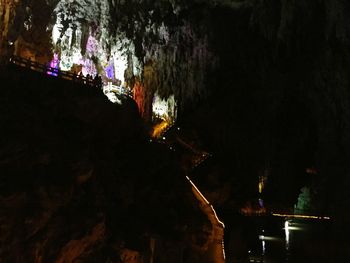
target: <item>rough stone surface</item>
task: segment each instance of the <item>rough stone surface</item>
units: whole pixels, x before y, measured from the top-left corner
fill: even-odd
[[[191,262],[192,257],[200,256],[205,252],[200,249],[205,238],[203,227],[211,227],[205,216],[200,210],[189,185],[168,149],[149,143],[135,103],[131,101],[121,106],[110,103],[100,90],[48,76],[38,74],[19,68],[1,70],[0,83],[12,83],[0,90],[1,96],[0,123],[1,129],[0,166],[0,224],[1,228],[0,247],[0,260],[4,262],[148,262],[157,255],[157,262],[167,262],[167,255],[173,253],[179,257],[184,257]],[[151,253],[151,240],[154,240],[153,253]],[[174,251],[175,247],[182,248]]]

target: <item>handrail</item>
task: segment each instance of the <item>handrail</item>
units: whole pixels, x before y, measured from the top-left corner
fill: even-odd
[[[100,78],[85,77],[82,74],[78,75],[74,73],[54,68],[51,67],[32,60],[17,56],[12,56],[9,60],[9,62],[15,65],[31,69],[31,70],[46,74],[60,78],[78,82],[86,85],[99,87],[100,89],[102,86],[102,82]]]

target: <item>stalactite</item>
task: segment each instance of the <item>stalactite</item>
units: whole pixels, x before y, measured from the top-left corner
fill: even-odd
[[[9,45],[13,45],[13,41],[16,39],[12,39],[12,35],[11,32],[16,15],[16,8],[19,6],[20,2],[19,0],[1,0],[0,3],[0,57],[5,56],[9,56],[10,49]]]
[[[138,80],[136,81],[135,82],[133,88],[133,98],[136,102],[138,106],[139,111],[142,117],[145,113],[145,107],[144,103],[145,99],[144,87],[143,87],[141,82]]]

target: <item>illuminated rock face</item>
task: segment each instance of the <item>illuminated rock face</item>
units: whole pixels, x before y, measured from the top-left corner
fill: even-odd
[[[74,65],[80,65],[80,70],[84,76],[89,75],[94,76],[103,73],[102,68],[106,67],[111,59],[115,56],[115,50],[108,50],[107,46],[110,36],[108,32],[109,24],[108,1],[59,1],[52,15],[55,21],[52,30],[52,43],[55,50],[59,51],[61,58],[61,62],[60,66],[62,70],[71,70]]]
[[[102,4],[92,1],[86,4],[90,8],[82,8],[73,13],[72,10],[78,6],[73,0],[69,6],[62,1],[55,8],[56,23],[53,27],[53,45],[61,52],[61,69],[68,70],[75,64],[82,65],[82,73],[92,75],[99,74],[104,76],[108,79],[121,81],[122,85],[130,85],[132,80],[136,78],[143,80],[144,91],[150,95],[143,96],[147,99],[141,107],[152,108],[153,101],[148,100],[158,91],[164,99],[176,100],[181,97],[183,101],[191,99],[195,93],[199,94],[203,93],[206,67],[210,57],[207,46],[206,38],[198,38],[188,22],[184,25],[173,28],[174,33],[170,35],[168,26],[163,23],[153,23],[149,15],[141,19],[150,20],[139,26],[140,21],[135,21],[134,32],[130,35],[118,29],[115,33],[109,29],[113,25],[120,27],[124,26],[118,19],[126,19],[121,12],[120,18],[116,17],[116,22],[111,20],[109,13],[115,7],[106,0]],[[145,73],[144,64],[151,64],[152,70]],[[143,47],[142,54],[137,54],[135,46]],[[113,66],[113,74],[110,68],[108,76],[106,72],[107,68]],[[144,108],[139,109],[141,113],[148,110]],[[171,118],[175,119],[177,115],[173,113]],[[133,39],[142,33],[138,39]],[[150,37],[155,38],[150,43]],[[68,25],[64,26],[64,20]],[[86,20],[81,23],[81,19]]]
[[[156,93],[153,100],[152,107],[153,117],[162,119],[170,123],[171,123],[175,122],[177,115],[177,105],[173,94],[168,99],[164,99],[160,98],[158,94]]]
[[[209,61],[213,62],[208,51],[208,43],[205,35],[201,35],[193,29],[189,22],[179,17],[180,11],[187,6],[175,1],[157,1],[150,3],[146,1],[97,1],[93,0],[51,1],[37,0],[39,1],[1,1],[0,13],[2,34],[2,45],[5,45],[7,40],[13,39],[15,54],[21,56],[44,63],[51,60],[53,52],[58,52],[60,61],[60,69],[81,72],[85,75],[102,75],[104,80],[120,81],[123,85],[132,88],[135,78],[141,80],[147,94],[145,108],[151,108],[153,95],[158,91],[165,100],[172,95],[183,103],[194,98],[194,94],[204,94],[205,72]],[[143,66],[151,62],[153,69],[152,75],[145,77]],[[107,76],[106,69],[113,63],[113,75]],[[140,108],[140,113],[149,110]]]
[[[343,172],[339,163],[349,155],[349,127],[348,74],[349,62],[348,45],[350,37],[349,1],[332,0],[288,1],[284,0],[258,1],[221,0],[211,1],[202,0],[192,1],[135,1],[49,0],[7,1],[2,0],[0,8],[1,49],[9,41],[14,43],[16,54],[45,62],[51,60],[53,51],[59,51],[62,69],[82,71],[86,74],[101,74],[110,80],[119,79],[134,89],[135,99],[143,116],[147,119],[152,119],[152,105],[155,93],[164,101],[173,96],[179,108],[197,98],[202,98],[207,92],[205,80],[207,68],[216,63],[216,56],[220,57],[220,72],[213,88],[213,104],[199,121],[212,124],[208,132],[202,129],[211,138],[213,148],[231,157],[233,148],[238,159],[248,164],[251,174],[256,173],[249,160],[258,160],[266,154],[265,149],[257,149],[256,145],[271,145],[285,149],[282,155],[280,150],[276,150],[274,162],[284,164],[275,168],[274,174],[287,180],[294,177],[294,165],[294,159],[302,148],[303,136],[294,137],[295,133],[307,134],[307,130],[299,129],[300,124],[290,122],[296,119],[314,120],[318,137],[315,161],[324,178],[340,177],[344,179],[348,172]],[[348,206],[341,195],[349,190],[339,181],[333,183],[332,189],[337,189],[334,203],[344,203],[344,212]],[[298,111],[301,104],[310,110],[310,118],[303,112],[289,118],[290,109]],[[212,29],[205,24],[198,26],[201,16],[218,23]],[[211,11],[214,1],[217,8],[232,7],[229,11]],[[274,142],[276,136],[268,134],[272,131],[281,136],[281,141]],[[273,128],[263,128],[267,122],[276,124]],[[291,103],[302,101],[298,106],[287,105],[285,101]],[[107,77],[106,71],[111,65],[112,69]],[[342,215],[339,208],[335,213]],[[243,164],[242,175],[246,172]],[[216,18],[210,15],[216,12]],[[210,125],[197,126],[206,128]],[[278,191],[286,191],[277,187]],[[279,196],[287,196],[284,192]],[[286,135],[288,129],[291,135]],[[195,2],[199,5],[191,6]]]
[[[209,44],[208,34],[211,30],[204,25],[198,26],[195,21],[198,17],[192,19],[200,9],[210,12],[210,8],[226,8],[234,10],[245,10],[251,7],[252,13],[249,21],[253,27],[258,29],[267,39],[290,43],[292,31],[290,25],[297,21],[294,11],[303,7],[298,4],[280,0],[273,4],[259,3],[252,1],[224,0],[206,1],[202,0],[182,1],[178,0],[158,1],[70,0],[42,0],[17,1],[1,0],[0,10],[1,52],[3,53],[8,41],[15,42],[15,53],[44,63],[51,59],[53,51],[60,51],[60,67],[64,70],[82,71],[84,75],[106,75],[104,69],[113,61],[115,78],[132,87],[135,76],[144,83],[145,92],[151,95],[144,98],[152,98],[156,91],[165,99],[173,94],[180,108],[206,95],[206,76],[209,68],[216,64],[216,58],[208,51],[212,48]],[[340,39],[347,39],[347,29],[346,6],[340,1],[321,1],[324,6],[327,22],[325,33],[328,37],[334,28],[334,34]],[[154,70],[152,76],[144,77],[144,65],[150,62]],[[279,25],[274,25],[272,20],[279,14]],[[145,101],[145,108],[151,108],[152,101]],[[313,6],[313,0],[305,6],[311,10]],[[140,112],[149,110],[144,108]]]

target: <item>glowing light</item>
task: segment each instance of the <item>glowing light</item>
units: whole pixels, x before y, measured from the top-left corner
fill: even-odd
[[[120,80],[122,84],[126,81],[125,80],[124,73],[128,66],[128,62],[126,52],[121,51],[121,47],[117,46],[116,46],[113,51],[113,57],[114,73],[114,78]],[[121,45],[122,45],[122,43],[118,44]]]
[[[300,227],[293,226],[289,226],[288,229],[290,231],[295,231],[302,230],[302,228]]]
[[[82,59],[80,63],[82,66],[82,74],[85,76],[89,75],[88,74],[92,76],[95,76],[97,73],[96,67],[94,63],[91,59]]]
[[[152,110],[154,117],[169,121],[170,122],[175,122],[177,115],[177,103],[176,103],[174,95],[169,96],[167,99],[161,99],[159,95],[156,93],[154,97],[153,103],[152,106]]]
[[[199,190],[196,186],[188,176],[186,176],[187,179],[191,184],[197,194],[199,194],[199,195],[204,202],[208,205],[210,204],[209,202]]]
[[[49,75],[56,76],[58,75],[57,71],[58,73],[59,64],[60,62],[58,58],[58,54],[56,53],[55,52],[53,58],[50,63],[50,68],[48,72],[47,70],[47,74]]]
[[[226,259],[226,255],[224,247],[224,241],[223,238],[221,243],[222,247],[222,252],[224,260]]]
[[[205,209],[206,211],[208,207],[210,210],[209,214],[212,215],[214,215],[215,222],[213,222],[212,216],[209,216],[209,219],[212,223],[214,227],[215,228],[220,231],[218,234],[219,236],[220,234],[222,251],[221,257],[222,255],[224,262],[226,257],[224,246],[223,233],[224,235],[223,230],[225,227],[224,223],[219,219],[214,208],[204,196],[197,187],[187,175],[186,178],[189,181],[192,186],[193,191],[196,197],[200,199],[202,203],[203,201],[204,203]],[[219,227],[217,226],[218,224],[219,226]]]
[[[153,112],[157,117],[166,118],[167,116],[168,107],[167,102],[162,100],[156,94],[153,104]]]
[[[70,70],[73,64],[71,56],[69,53],[67,55],[67,51],[65,51],[61,53],[61,60],[60,69],[64,71]]]
[[[214,214],[216,219],[222,226],[224,229],[225,226],[223,222],[219,220],[219,219],[213,206],[211,204],[211,208]]]
[[[79,64],[79,63],[81,60],[82,59],[81,50],[80,48],[73,48],[72,51],[72,62],[75,64]]]
[[[270,236],[260,235],[259,236],[259,240],[270,241],[277,241],[278,239],[278,238]]]
[[[107,78],[112,79],[114,79],[114,65],[112,60],[107,66],[106,68],[105,66],[105,71]]]
[[[108,82],[108,84],[102,87],[103,91],[103,92],[111,102],[119,104],[122,104],[121,100],[119,99],[117,95],[118,91],[116,86],[112,85],[112,82]],[[121,95],[120,92],[119,95]]]
[[[62,29],[62,26],[61,26],[59,17],[58,16],[56,23],[53,28],[52,33],[52,39],[54,44],[56,44],[58,40],[60,37]]]
[[[64,71],[68,71],[72,69],[73,64],[81,64],[82,60],[81,50],[77,48],[73,48],[71,49],[63,49],[61,52],[61,58],[60,69]]]
[[[289,223],[290,222],[286,221],[285,222],[284,226],[285,224],[284,230],[285,228],[285,238],[286,246],[286,250],[289,250],[289,236],[290,238],[289,234],[290,236],[289,227]]]
[[[259,198],[258,202],[259,200],[259,205],[262,209],[264,206],[264,204],[263,199]]]
[[[262,244],[262,255],[264,255],[266,251],[266,243],[263,239]]]
[[[162,121],[162,122],[154,126],[153,129],[151,136],[154,138],[158,138],[161,137],[165,130],[169,127],[170,123],[169,123],[166,121]],[[165,137],[163,137],[163,140],[165,140]]]
[[[258,189],[259,193],[262,193],[265,187],[265,183],[267,179],[267,177],[265,176],[259,176]]]
[[[133,90],[133,98],[137,104],[139,111],[142,117],[145,113],[145,96],[144,87],[143,87],[141,82],[137,79],[134,85]]]
[[[109,100],[114,103],[121,104],[121,102],[118,98],[116,94],[112,92],[108,93],[106,95]]]
[[[88,56],[90,57],[94,55],[98,52],[99,48],[99,44],[95,37],[94,37],[90,34],[87,41],[86,46],[86,51]]]
[[[259,190],[259,193],[262,193],[263,187],[263,183],[261,182],[260,181],[258,186]]]
[[[331,218],[327,216],[321,216],[305,215],[300,215],[290,214],[286,214],[272,213],[273,216],[282,217],[296,218],[313,219],[326,220],[330,220]]]

